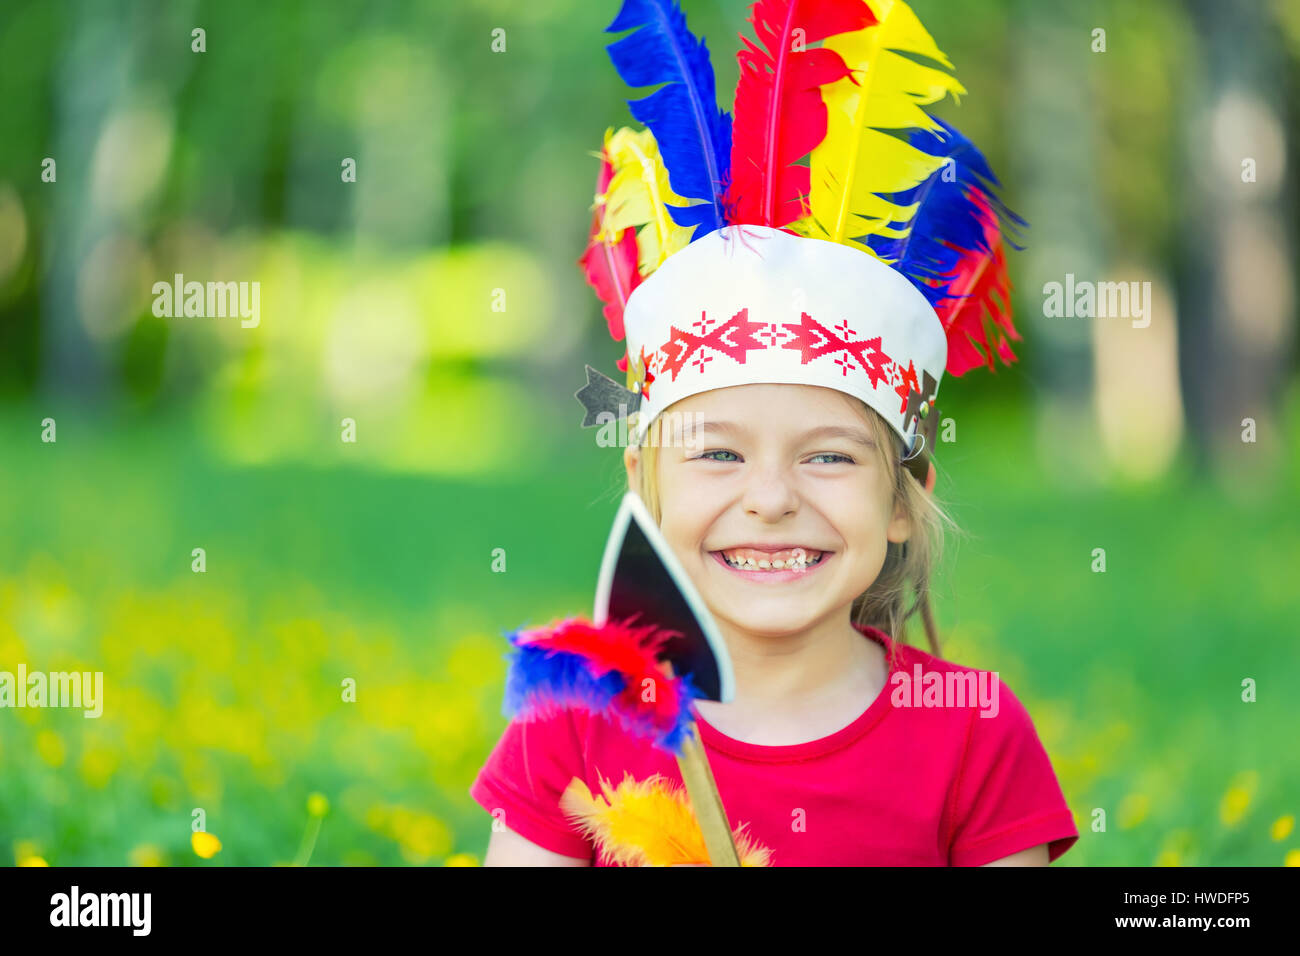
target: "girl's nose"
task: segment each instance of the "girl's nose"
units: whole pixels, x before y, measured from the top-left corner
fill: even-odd
[[[764,469],[755,469],[745,487],[742,499],[742,504],[746,512],[767,521],[776,521],[797,511],[799,500],[791,475],[779,468]]]

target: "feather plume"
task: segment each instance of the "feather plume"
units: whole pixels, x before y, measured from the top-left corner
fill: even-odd
[[[715,80],[706,44],[688,31],[684,15],[675,0],[626,0],[606,32],[635,31],[607,46],[608,53],[622,80],[632,88],[665,84],[646,97],[628,103],[633,116],[652,131],[668,171],[672,192],[695,204],[667,207],[676,224],[692,229],[692,241],[725,225],[723,198],[726,189],[731,143],[731,117],[717,107]]]
[[[584,781],[575,777],[561,796],[560,807],[580,831],[595,843],[598,851],[616,865],[627,866],[708,865],[710,861],[702,833],[685,792],[658,774],[639,782],[627,773],[616,789],[603,777],[599,779],[603,796],[594,796]],[[741,866],[770,866],[770,851],[745,832],[747,824],[732,830]]]
[[[603,304],[603,314],[613,341],[623,341],[625,334],[623,315],[628,298],[642,278],[637,268],[638,246],[634,230],[626,228],[615,229],[611,224],[606,194],[615,175],[615,167],[609,152],[609,135],[607,131],[593,208],[593,218],[587,248],[578,261],[587,280]]]
[[[505,711],[526,720],[543,716],[571,706],[612,717],[630,732],[679,757],[692,722],[690,706],[701,695],[688,676],[671,676],[669,666],[658,661],[664,643],[677,633],[651,625],[636,625],[631,621],[611,621],[599,627],[581,618],[568,618],[542,628],[512,632],[508,637],[515,648],[507,675]]]
[[[867,241],[875,253],[913,281],[939,314],[949,338],[948,373],[957,375],[986,362],[992,369],[994,350],[1007,362],[1015,360],[1006,338],[1020,339],[1010,320],[1009,286],[1003,249],[1003,221],[1012,229],[1025,226],[1025,221],[1007,208],[996,195],[997,180],[984,156],[969,139],[945,121],[937,120],[938,130],[915,130],[908,138],[914,146],[943,159],[945,164],[917,188],[891,197],[894,201],[917,210],[910,229],[902,237],[871,236]],[[985,327],[984,316],[992,318],[992,325]]]
[[[669,206],[683,207],[687,202],[671,191],[668,174],[652,132],[648,130],[636,131],[626,127],[615,132],[607,132],[604,151],[612,165],[613,175],[606,191],[606,214],[605,229],[618,233],[629,227],[637,229],[638,268],[640,277],[648,276],[669,256],[683,249],[690,242],[691,230],[676,224],[669,212]]]
[[[742,35],[743,47],[738,53],[740,76],[735,99],[730,167],[731,181],[726,200],[728,222],[782,227],[806,215],[810,173],[807,165],[794,165],[826,137],[827,113],[820,87],[850,75],[842,57],[831,49],[802,47],[833,35],[858,30],[875,22],[872,12],[861,0],[755,0],[749,19],[761,47]]]
[[[982,246],[984,237],[980,208],[973,194],[980,191],[989,199],[997,182],[982,154],[964,135],[942,120],[936,120],[938,130],[914,130],[908,137],[912,145],[944,161],[938,170],[913,189],[887,197],[901,206],[916,210],[910,229],[899,229],[899,236],[872,235],[867,238],[868,244],[879,257],[910,278],[934,306],[947,295],[947,282],[933,284],[927,280],[942,279],[952,273],[963,252]],[[994,200],[1005,215],[1023,225],[1022,221]]]
[[[1017,360],[1007,339],[1021,340],[1012,323],[1010,295],[1012,287],[1007,274],[1005,255],[997,217],[988,199],[981,190],[972,194],[978,208],[983,230],[983,241],[975,248],[965,251],[947,282],[948,297],[938,305],[936,310],[947,334],[948,346],[947,371],[956,377],[983,363],[995,372],[994,351],[1006,364]]]
[[[884,197],[913,188],[926,180],[943,162],[891,132],[918,129],[934,131],[938,123],[921,108],[951,93],[956,97],[966,91],[951,73],[913,58],[918,56],[951,69],[951,63],[903,0],[866,0],[878,22],[861,30],[828,37],[823,46],[840,54],[853,75],[822,88],[829,113],[827,135],[811,154],[810,215],[793,228],[802,234],[854,246],[874,255],[872,248],[860,240],[870,235],[901,237],[910,226],[915,210]]]

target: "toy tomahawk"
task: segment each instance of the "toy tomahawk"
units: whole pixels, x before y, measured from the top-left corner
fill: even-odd
[[[628,491],[615,518],[601,566],[592,621],[572,617],[546,627],[516,631],[509,636],[515,648],[506,687],[506,709],[525,720],[569,706],[610,716],[630,731],[675,756],[712,866],[740,866],[736,844],[690,709],[695,699],[729,702],[735,697],[731,661],[715,622],[637,494]]]

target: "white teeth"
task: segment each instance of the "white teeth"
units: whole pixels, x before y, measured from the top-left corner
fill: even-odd
[[[765,570],[805,570],[819,563],[824,558],[824,553],[818,554],[817,558],[810,561],[801,552],[797,557],[786,560],[776,559],[777,560],[757,559],[750,557],[739,559],[733,559],[723,553],[724,561],[730,566],[737,569],[750,571]]]

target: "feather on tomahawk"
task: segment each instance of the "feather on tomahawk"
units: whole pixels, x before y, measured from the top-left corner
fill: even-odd
[[[561,797],[560,807],[584,835],[593,840],[599,851],[614,863],[624,866],[708,865],[710,861],[704,838],[686,795],[659,774],[639,782],[626,773],[623,780],[616,788],[606,779],[600,779],[602,795],[594,795],[584,781],[575,777]],[[732,831],[742,866],[770,866],[771,852],[746,833],[744,824]]]
[[[675,756],[684,781],[700,809],[691,819],[713,865],[740,865],[735,843],[691,711],[692,702],[703,696],[688,674],[677,676],[670,661],[664,659],[666,646],[677,634],[653,624],[639,624],[630,620],[608,620],[599,624],[579,618],[566,618],[544,627],[518,630],[508,635],[514,650],[506,683],[505,712],[526,721],[539,718],[562,708],[574,708],[608,716],[630,733]],[[629,492],[621,515],[635,496]],[[654,686],[654,694],[644,694],[646,686]],[[668,807],[662,799],[653,805]]]

